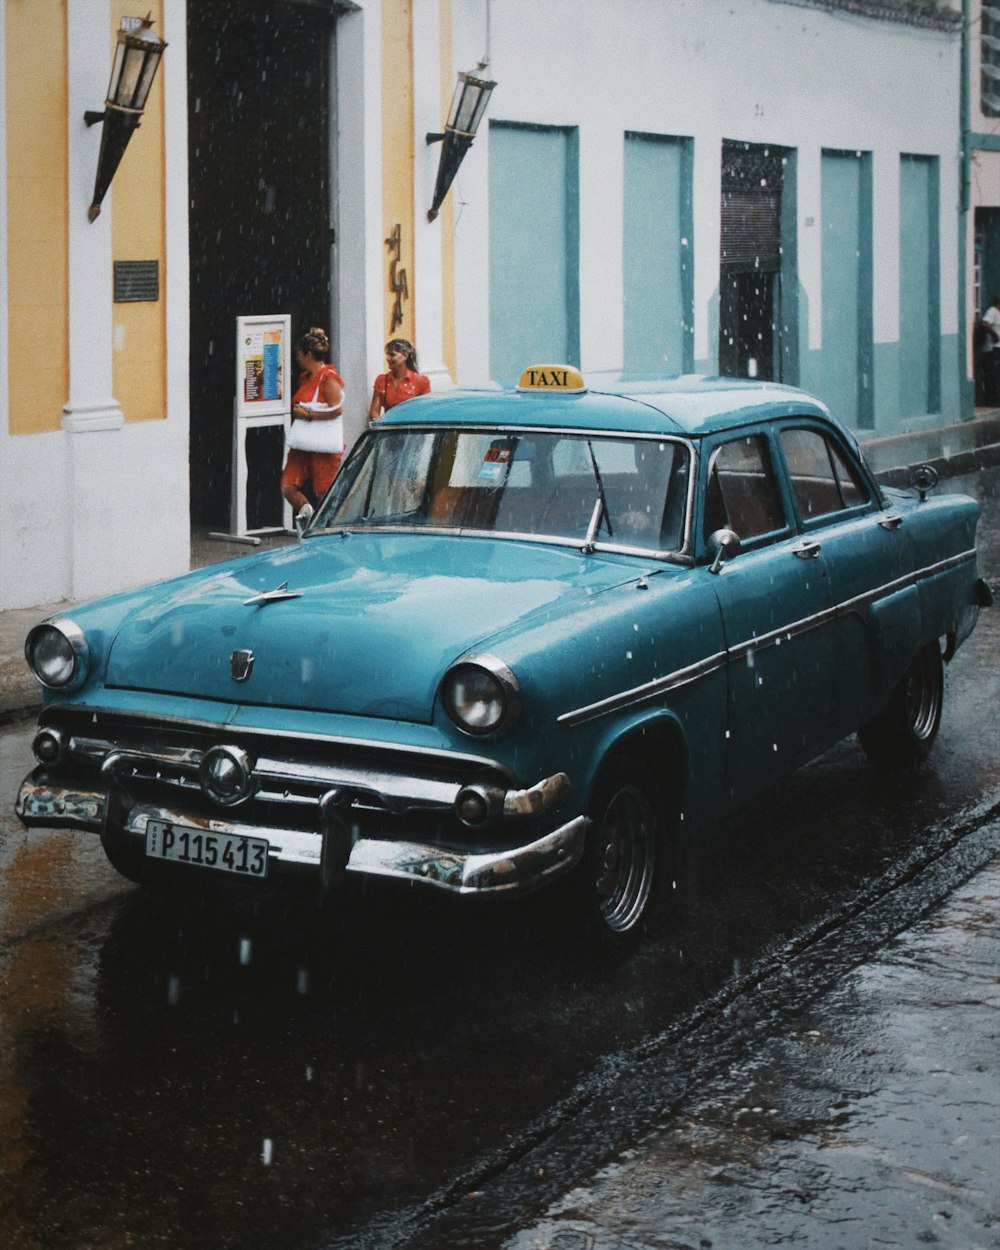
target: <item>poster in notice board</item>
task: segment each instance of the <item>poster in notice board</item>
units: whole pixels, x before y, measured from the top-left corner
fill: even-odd
[[[236,412],[237,418],[281,416],[290,410],[291,366],[290,319],[288,315],[237,317],[237,343]]]

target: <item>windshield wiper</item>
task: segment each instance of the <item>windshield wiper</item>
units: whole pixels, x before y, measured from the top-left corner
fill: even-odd
[[[613,529],[603,482],[590,439],[586,444],[589,452],[599,493],[595,504],[582,549],[584,553],[594,552],[597,533],[600,527],[602,515],[605,521],[609,538],[613,538]]]

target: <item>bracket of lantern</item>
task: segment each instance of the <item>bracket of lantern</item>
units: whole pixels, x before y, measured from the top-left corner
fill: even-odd
[[[84,114],[85,125],[103,124],[100,150],[92,200],[87,219],[92,223],[100,213],[103,200],[134,131],[138,128],[159,63],[167,44],[152,31],[153,19],[148,15],[135,24],[119,30],[104,111],[87,110]]]
[[[444,131],[440,133],[428,133],[425,138],[428,145],[439,141],[443,144],[439,163],[432,205],[427,216],[429,222],[436,219],[443,201],[476,134],[496,83],[471,73],[459,73]]]

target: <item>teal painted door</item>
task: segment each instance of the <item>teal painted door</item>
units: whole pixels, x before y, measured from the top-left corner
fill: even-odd
[[[702,522],[704,539],[723,525],[736,531],[745,547],[715,575],[707,573],[719,602],[728,657],[729,706],[727,780],[731,798],[737,802],[757,792],[774,778],[814,755],[826,741],[833,688],[836,630],[828,615],[831,599],[825,563],[817,547],[792,530],[774,473],[767,437],[762,433],[725,442],[711,456]]]
[[[877,504],[868,481],[853,468],[850,453],[826,431],[790,423],[780,433],[779,441],[801,527],[823,562],[833,605],[838,609],[833,627],[836,635],[836,664],[827,746],[850,733],[868,718],[900,674],[891,663],[905,664],[909,657],[898,641],[919,635],[919,596],[916,586],[899,586],[913,566],[914,554],[900,512],[892,508],[873,511]],[[873,592],[878,596],[874,604],[868,601]]]
[[[531,363],[567,363],[579,365],[578,191],[576,131],[492,122],[489,129],[489,184],[490,230],[489,250],[490,374],[493,379],[506,385],[516,381],[523,369]]]
[[[841,419],[854,428],[872,427],[872,258],[870,169],[867,154],[824,152],[822,156],[821,194],[822,214],[822,359],[819,373],[821,397],[830,405]]]
[[[690,148],[688,141],[626,133],[624,157],[623,269],[624,301],[624,368],[629,372],[663,374],[679,373],[693,370],[693,308],[691,175]]]
[[[903,155],[900,166],[900,413],[905,417],[937,412],[940,408],[940,284],[938,175],[936,159]]]

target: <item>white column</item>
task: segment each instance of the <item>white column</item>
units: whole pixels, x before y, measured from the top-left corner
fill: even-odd
[[[382,215],[381,0],[365,0],[364,8],[350,11],[338,19],[336,28],[337,88],[337,219],[338,249],[337,302],[340,345],[338,364],[347,387],[345,410],[345,438],[351,446],[366,427],[372,380],[384,369],[383,284],[384,280]]]
[[[414,188],[415,202],[414,247],[415,286],[414,322],[420,370],[429,377],[433,390],[449,389],[455,384],[443,361],[442,221],[427,222],[427,213],[431,205],[441,149],[441,144],[427,145],[426,134],[441,132],[445,120],[441,115],[440,17],[438,0],[414,0],[413,10],[414,132]]]
[[[112,265],[110,191],[101,215],[91,224],[88,217],[101,140],[101,126],[86,127],[83,116],[86,110],[102,110],[112,62],[110,14],[107,0],[69,0],[67,11],[68,57],[68,135],[69,351],[70,393],[62,415],[62,427],[73,434],[121,429],[125,421],[112,392]]]
[[[720,278],[719,262],[721,235],[721,164],[722,138],[718,133],[696,133],[694,144],[693,197],[693,214],[696,251],[694,317],[695,322],[694,351],[697,369],[718,370],[718,310]]]
[[[810,352],[818,352],[823,348],[822,229],[822,151],[818,146],[803,142],[798,149],[796,165],[797,179],[798,280],[807,300],[808,320],[805,337],[800,336],[799,350],[801,371],[804,378],[806,360]]]
[[[580,210],[579,264],[580,272],[580,361],[584,371],[621,370],[624,358],[624,185],[624,136],[619,119],[596,113],[579,126]]]

